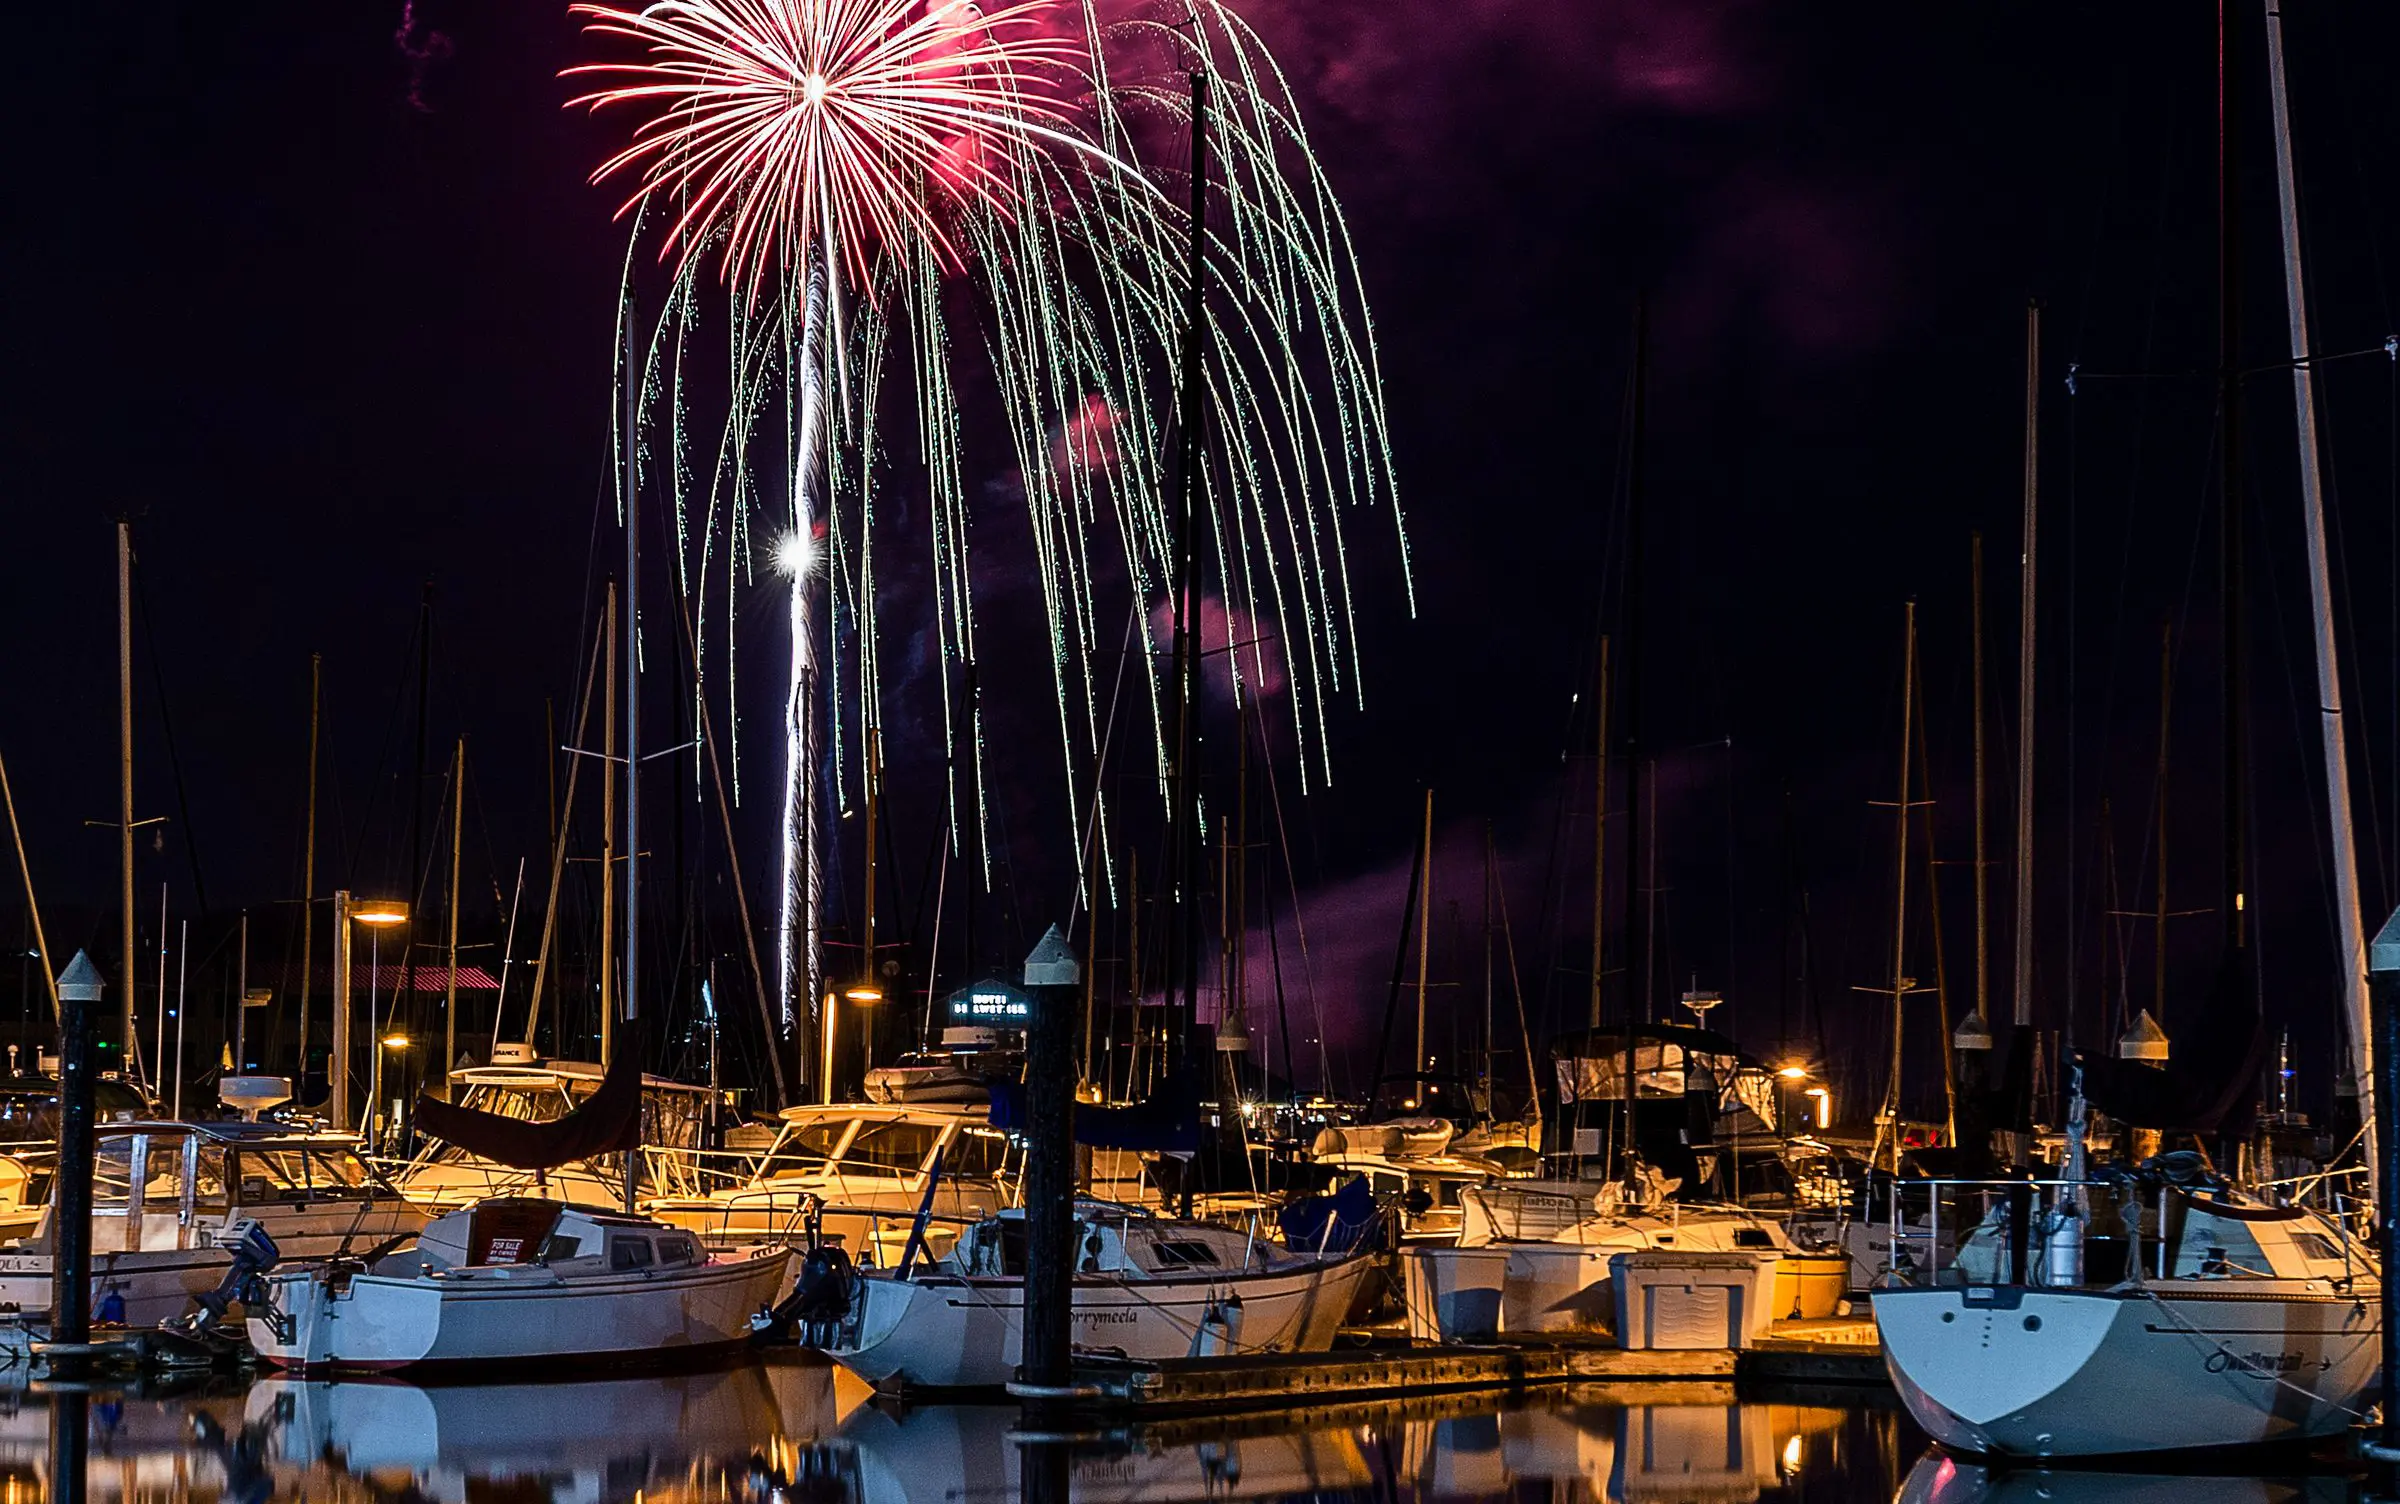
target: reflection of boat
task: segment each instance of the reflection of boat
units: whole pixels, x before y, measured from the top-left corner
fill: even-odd
[[[691,1234],[657,1222],[531,1198],[497,1198],[446,1214],[428,1227],[414,1246],[361,1271],[353,1266],[270,1274],[263,1302],[248,1315],[249,1336],[262,1359],[277,1366],[310,1370],[382,1370],[450,1364],[554,1364],[567,1359],[634,1360],[690,1357],[747,1343],[750,1317],[774,1300],[790,1257],[782,1247],[719,1262],[708,1261]]]
[[[2352,1496],[2348,1479],[2340,1477],[2244,1477],[2013,1468],[2000,1470],[1934,1454],[1920,1460],[1902,1485],[1896,1504],[2342,1504]]]
[[[931,1212],[948,1221],[928,1224],[936,1251],[946,1248],[961,1221],[978,1220],[1008,1203],[1002,1188],[1011,1160],[1009,1137],[989,1126],[986,1106],[834,1104],[785,1108],[779,1132],[747,1184],[702,1196],[653,1198],[644,1205],[651,1214],[720,1245],[804,1236],[810,1216],[821,1212],[822,1238],[842,1245],[861,1265],[886,1266],[896,1262],[938,1167]]]
[[[1016,1504],[1022,1485],[1022,1450],[1014,1433],[1021,1416],[1015,1407],[943,1406],[896,1411],[864,1407],[802,1461],[807,1472],[840,1488],[828,1498],[843,1504]],[[1176,1445],[1140,1441],[1113,1447],[1078,1445],[1070,1461],[1070,1495],[1075,1504],[1206,1504],[1235,1499],[1285,1499],[1369,1489],[1377,1480],[1367,1450],[1351,1429],[1232,1436]]]
[[[1431,1495],[1442,1498],[1509,1497],[1528,1484],[1578,1484],[1595,1498],[1631,1504],[1745,1504],[1798,1469],[1786,1465],[1804,1438],[1839,1423],[1839,1411],[1703,1402],[1673,1405],[1573,1405],[1405,1423],[1401,1435],[1403,1465]]]
[[[356,1135],[295,1129],[273,1124],[166,1122],[105,1123],[96,1129],[92,1227],[94,1306],[138,1327],[184,1315],[193,1297],[216,1287],[233,1263],[231,1242],[237,1223],[255,1220],[273,1241],[286,1265],[322,1260],[353,1249],[362,1251],[424,1226],[425,1216],[395,1193],[360,1159]],[[22,1244],[0,1249],[0,1307],[47,1312],[52,1300],[52,1227],[48,1207],[36,1232]]]
[[[2096,1217],[2133,1219],[2142,1249],[2131,1279],[2104,1285],[1963,1283],[1877,1291],[1873,1304],[1889,1369],[1910,1414],[1938,1441],[1953,1451],[2018,1457],[2115,1455],[2242,1445],[2339,1434],[2363,1409],[2378,1368],[2381,1289],[2365,1252],[2351,1246],[2339,1225],[2305,1209],[2269,1207],[2170,1185],[2160,1191],[2165,1236],[2140,1205],[2097,1185],[2084,1190]],[[1960,1253],[1989,1259],[2005,1214],[1998,1210]],[[2053,1226],[2055,1212],[2037,1207],[2030,1227]]]
[[[1370,1254],[1321,1257],[1295,1254],[1276,1243],[1219,1225],[1155,1218],[1132,1208],[1086,1201],[1077,1207],[1076,1244],[1083,1250],[1074,1284],[1073,1327],[1077,1347],[1140,1359],[1325,1350],[1376,1267]],[[1020,1361],[1026,1228],[1022,1212],[1013,1210],[972,1226],[929,1274],[865,1274],[852,1281],[842,1316],[807,1327],[805,1340],[873,1383],[896,1379],[924,1387],[997,1387],[1011,1380]]]
[[[271,1461],[301,1468],[329,1458],[351,1473],[399,1471],[456,1481],[455,1493],[468,1493],[475,1481],[549,1476],[587,1480],[571,1496],[591,1498],[602,1479],[627,1498],[633,1485],[620,1478],[629,1459],[646,1463],[651,1481],[689,1461],[710,1460],[731,1466],[778,1439],[803,1444],[835,1427],[831,1368],[749,1364],[697,1373],[576,1383],[436,1386],[267,1378],[252,1386],[245,1403],[248,1428],[267,1437]]]

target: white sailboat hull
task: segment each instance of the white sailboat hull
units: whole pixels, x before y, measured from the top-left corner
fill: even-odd
[[[789,1251],[778,1249],[730,1262],[565,1280],[539,1265],[473,1271],[464,1275],[396,1277],[359,1273],[344,1282],[310,1271],[268,1277],[266,1309],[249,1317],[248,1333],[262,1360],[301,1372],[413,1369],[452,1364],[547,1364],[567,1361],[671,1360],[746,1343],[750,1316],[772,1303],[785,1275]]]
[[[1879,1291],[1872,1298],[1889,1371],[1912,1416],[1938,1443],[1955,1452],[2000,1457],[2110,1456],[2260,1444],[2335,1435],[2353,1423],[2376,1376],[2380,1337],[2379,1298],[2338,1295],[2322,1280],[2242,1280],[2211,1288],[2196,1281],[2109,1290],[1955,1287]]]
[[[1370,1256],[1354,1256],[1261,1272],[1186,1278],[1132,1279],[1078,1278],[1073,1293],[1073,1339],[1078,1351],[1142,1360],[1328,1349],[1374,1266]],[[939,1276],[908,1280],[872,1276],[859,1281],[851,1311],[820,1350],[872,1383],[898,1381],[927,1388],[996,1388],[1011,1381],[1022,1358],[1023,1288],[1021,1280]]]

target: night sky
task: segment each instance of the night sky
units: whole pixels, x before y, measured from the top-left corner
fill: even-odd
[[[2042,1020],[2097,1039],[2116,1030],[2101,911],[2153,901],[2160,623],[2177,632],[2167,854],[2172,909],[2209,909],[2219,891],[2214,32],[2212,7],[1367,0],[1241,4],[1290,71],[1354,233],[1379,338],[1419,599],[1406,613],[1389,522],[1353,520],[1366,682],[1333,719],[1335,786],[1287,807],[1317,990],[1337,1052],[1372,1050],[1424,787],[1437,794],[1436,972],[1480,1003],[1483,825],[1491,822],[1536,1028],[1581,1022],[1588,951],[1590,691],[1597,631],[1626,629],[1625,416],[1635,302],[1647,295],[1652,345],[1644,749],[1660,759],[1661,998],[1694,980],[1731,1000],[1715,1020],[1764,1053],[1821,1031],[1839,1068],[1872,1057],[1889,966],[1892,840],[1903,602],[1917,600],[1952,1008],[1971,990],[1968,538],[1985,534],[1995,996],[2004,999],[2026,299],[2045,302],[2037,990]],[[620,546],[604,527],[619,194],[585,181],[621,127],[564,110],[560,69],[586,55],[562,3],[80,5],[22,17],[0,469],[10,502],[0,629],[9,679],[0,731],[54,948],[114,959],[115,807],[112,519],[134,517],[147,609],[137,626],[138,814],[173,817],[140,857],[145,910],[166,880],[202,951],[248,905],[279,955],[298,878],[309,653],[326,658],[324,887],[396,888],[405,863],[418,593],[433,581],[432,762],[469,737],[467,929],[492,943],[519,857],[544,864],[544,697],[566,720],[598,582]],[[2323,395],[2368,927],[2400,899],[2400,388],[2390,359],[2400,22],[2376,6],[2298,7],[2288,37],[2318,345]],[[2337,1004],[2288,377],[2268,368],[2247,381],[2258,941],[2267,998],[2310,1054],[2303,1090],[2324,1093]],[[988,905],[987,959],[1014,957],[1071,898],[1041,638],[1001,578],[985,693],[1003,744],[993,787],[1012,893]],[[2243,4],[2245,365],[2286,355],[2259,17]],[[894,748],[899,903],[919,902],[938,808],[938,747]],[[2166,1025],[2195,1027],[2219,925],[2175,918]],[[757,903],[775,817],[763,798],[739,815]],[[2151,1004],[2147,927],[2126,920],[2134,1006]],[[772,653],[780,612],[764,593],[739,630]],[[1008,537],[1007,489],[990,487],[977,525]],[[1929,982],[1934,963],[1920,908],[1910,967]]]

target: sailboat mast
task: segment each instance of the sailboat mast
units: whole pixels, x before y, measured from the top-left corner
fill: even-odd
[[[1989,935],[1987,891],[1985,681],[1984,677],[1983,540],[1980,531],[1971,535],[1971,602],[1973,730],[1973,885],[1975,932],[1974,1017],[1988,1022]]]
[[[625,312],[625,353],[622,501],[626,551],[626,607],[624,615],[625,733],[624,965],[621,1007],[628,1026],[639,1019],[639,777],[641,762],[639,704],[639,625],[638,428],[641,382],[635,361],[633,310],[629,299]],[[625,1151],[623,1207],[630,1215],[638,1197],[639,1148]],[[624,1046],[639,1052],[639,1033],[630,1029]]]
[[[1899,764],[1900,768],[1895,841],[1895,913],[1891,983],[1892,1013],[1892,1049],[1884,1108],[1885,1125],[1879,1127],[1878,1140],[1888,1131],[1891,1158],[1888,1167],[1896,1174],[1899,1168],[1904,1047],[1904,1004],[1911,985],[1905,971],[1909,819],[1916,663],[1915,601],[1911,600],[1905,606],[1903,689]]]
[[[1591,955],[1591,982],[1588,1023],[1595,1030],[1603,1023],[1605,909],[1611,678],[1610,637],[1603,633],[1599,645],[1595,755],[1595,829]]]
[[[1415,1054],[1412,1066],[1413,1094],[1417,1104],[1422,1105],[1425,1099],[1426,1034],[1428,996],[1431,870],[1433,825],[1433,791],[1429,788],[1425,794],[1420,869],[1424,876],[1419,888],[1419,910],[1417,924],[1418,957],[1417,961],[1415,1041]]]
[[[2270,3],[2266,21],[2293,387],[2309,571],[2310,593],[2332,853],[2342,993],[2365,1135],[2365,1164],[2377,1164],[2373,1063],[2364,947],[2338,657],[2330,578],[2295,169],[2280,10]]]
[[[2013,953],[2013,1022],[2021,1032],[2032,1025],[2033,883],[2033,845],[2037,591],[2040,303],[2028,301],[2026,331],[2024,457],[2018,684],[2018,783],[2014,831],[2015,891],[2012,930]],[[2029,1044],[2021,1035],[2017,1047]]]
[[[135,1001],[136,948],[134,902],[134,850],[131,637],[131,558],[130,521],[119,519],[116,529],[118,602],[120,777],[120,857],[122,936],[119,1040],[122,1046],[126,1079],[139,1080]]]
[[[458,966],[459,887],[463,833],[463,790],[465,739],[462,735],[456,745],[453,774],[453,812],[449,892],[447,976],[445,986],[445,1047],[437,1078],[443,1100],[448,1100],[449,1073],[457,1058],[457,1030],[456,1017]]]
[[[2168,863],[2169,785],[2172,712],[2173,623],[2162,623],[2160,657],[2160,719],[2154,800],[2156,881],[2153,917],[2154,941],[2154,979],[2152,1017],[2163,1029],[2166,1020],[2167,928],[2169,912]]]
[[[2238,138],[2239,90],[2235,72],[2234,0],[2219,0],[2218,144],[2220,351],[2218,374],[2221,434],[2220,582],[2224,655],[2221,693],[2223,894],[2221,906],[2229,964],[2243,961],[2249,944],[2246,905],[2247,843],[2247,704],[2246,599],[2241,407],[2242,403]]]
[[[311,653],[308,775],[301,908],[302,949],[296,1056],[293,1079],[303,1082],[307,1076],[307,1057],[313,957],[313,905],[319,753],[322,653]],[[162,962],[160,981],[160,1057],[164,1058],[164,971]],[[164,945],[164,916],[163,909],[160,942]]]
[[[601,844],[599,1005],[600,1013],[601,1062],[604,1066],[611,1058],[614,1036],[615,947],[615,893],[616,851],[615,842],[617,743],[618,603],[617,584],[611,580],[606,589],[604,604],[604,661],[602,777],[603,829]]]

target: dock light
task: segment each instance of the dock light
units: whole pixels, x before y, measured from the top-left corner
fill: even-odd
[[[2118,1041],[2118,1058],[2156,1068],[2164,1068],[2170,1057],[2170,1044],[2168,1038],[2147,1009],[2142,1009]]]
[[[408,1035],[398,1032],[385,1036],[381,1042],[385,1049],[397,1051],[404,1050],[410,1047],[411,1041]]]
[[[1805,1079],[1807,1075],[1806,1067],[1796,1064],[1787,1064],[1779,1069],[1777,1073],[1782,1079],[1794,1081]]]
[[[843,995],[845,1001],[865,1005],[880,1003],[883,999],[884,995],[880,988],[870,984],[863,984],[849,988]]]
[[[1969,1014],[1954,1031],[1952,1043],[1954,1049],[1961,1051],[1990,1051],[1995,1043],[1990,1024],[1981,1010],[1977,1009]]]
[[[1788,1477],[1795,1477],[1800,1473],[1803,1461],[1803,1437],[1796,1434],[1788,1438],[1781,1455],[1781,1470]]]
[[[1802,1095],[1816,1100],[1815,1114],[1817,1127],[1821,1130],[1830,1127],[1830,1092],[1825,1086],[1808,1087]]]
[[[397,900],[352,900],[348,906],[348,918],[362,924],[381,926],[393,926],[406,923],[410,916],[408,904]]]

